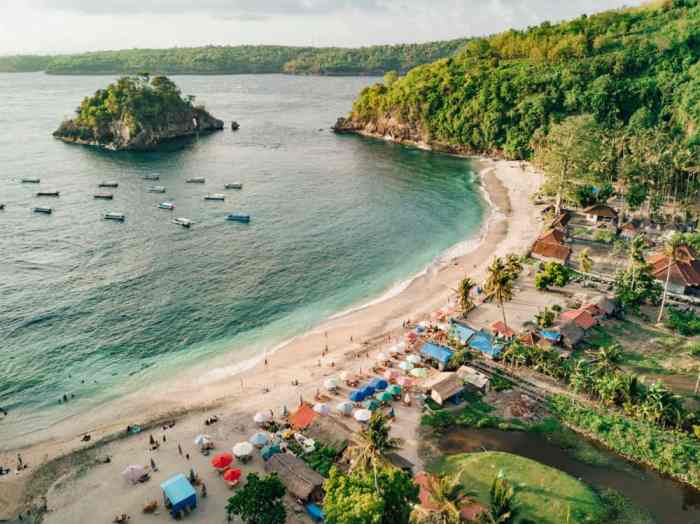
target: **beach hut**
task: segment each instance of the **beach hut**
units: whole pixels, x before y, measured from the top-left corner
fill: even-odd
[[[235,457],[244,461],[251,456],[254,448],[252,444],[248,442],[240,442],[233,446],[232,450]]]
[[[250,437],[249,442],[256,447],[261,448],[266,445],[269,441],[269,437],[267,433],[259,432]]]
[[[385,390],[388,386],[388,385],[387,381],[381,378],[375,378],[371,380],[369,385],[377,391],[381,391]]]
[[[366,398],[362,390],[355,390],[350,393],[349,398],[351,401],[356,402],[361,402]]]
[[[220,453],[214,456],[211,461],[211,465],[216,469],[222,471],[229,467],[233,460],[233,454],[225,452],[224,453]]]
[[[354,412],[354,417],[358,422],[363,423],[369,421],[371,417],[372,413],[372,412],[366,409],[359,409]]]
[[[132,483],[136,483],[147,474],[144,467],[139,465],[128,465],[122,472],[122,476],[127,480]]]
[[[267,423],[271,421],[272,417],[269,411],[262,411],[256,413],[253,418],[255,423],[259,425],[262,425]]]
[[[353,405],[351,402],[342,402],[336,405],[336,410],[340,413],[345,416],[349,416],[352,413]]]
[[[484,331],[479,331],[472,336],[468,344],[471,349],[478,351],[488,357],[493,359],[498,357],[502,351],[503,346],[494,343],[492,335]]]
[[[183,474],[179,474],[160,484],[164,499],[164,504],[174,518],[178,518],[181,512],[194,509],[197,505],[197,495],[192,485]]]
[[[423,368],[415,368],[410,371],[410,375],[416,378],[426,378],[428,374],[427,369]]]
[[[466,324],[458,321],[454,319],[450,319],[450,334],[454,337],[458,339],[463,345],[466,345],[470,339],[477,331]]]
[[[328,390],[329,391],[334,391],[336,390],[338,386],[338,381],[333,378],[329,378],[324,381],[324,388]]]
[[[447,347],[429,342],[423,345],[420,350],[421,355],[428,360],[436,362],[439,369],[443,370],[453,356],[453,351]],[[411,355],[408,359],[415,356]]]
[[[314,412],[315,412],[323,416],[326,416],[330,414],[330,408],[327,404],[323,403],[316,403],[313,408]]]
[[[291,454],[284,453],[272,456],[265,464],[265,471],[268,473],[276,473],[286,488],[289,494],[305,502],[316,502],[320,501],[323,495],[323,491],[322,487],[325,479],[318,473],[312,469],[301,459]]]
[[[461,381],[475,391],[482,393],[487,393],[489,389],[490,381],[488,376],[469,366],[463,365],[457,371],[457,375]]]
[[[462,381],[456,373],[452,372],[443,372],[425,383],[423,386],[433,400],[441,406],[449,400],[458,403],[461,399],[460,395],[464,388]]]

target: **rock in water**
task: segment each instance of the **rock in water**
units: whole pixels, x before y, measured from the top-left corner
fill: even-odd
[[[240,127],[240,126],[236,121],[232,121],[231,126],[231,130],[233,131],[237,131]]]
[[[194,106],[194,96],[183,96],[175,83],[165,76],[156,76],[151,79],[147,74],[134,77],[123,77],[105,89],[98,90],[92,97],[84,98],[76,112],[76,117],[63,122],[53,134],[56,138],[69,142],[96,146],[113,150],[152,150],[165,141],[223,130],[224,123],[207,112],[203,106]]]

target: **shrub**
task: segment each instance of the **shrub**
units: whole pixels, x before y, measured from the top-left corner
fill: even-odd
[[[683,311],[679,309],[671,307],[668,311],[666,322],[666,326],[684,336],[692,336],[700,334],[700,318],[691,310]]]

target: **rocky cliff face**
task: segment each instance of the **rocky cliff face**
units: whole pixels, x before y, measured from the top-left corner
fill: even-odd
[[[224,122],[214,117],[202,108],[192,108],[192,110],[166,113],[163,119],[154,124],[135,121],[128,115],[109,123],[101,129],[93,129],[78,125],[75,120],[64,121],[58,129],[52,135],[62,141],[96,146],[113,150],[150,150],[155,148],[163,142],[179,138],[209,133],[223,129]]]

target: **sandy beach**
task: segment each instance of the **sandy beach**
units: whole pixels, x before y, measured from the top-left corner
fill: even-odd
[[[311,401],[325,378],[343,371],[368,372],[376,352],[403,336],[402,322],[422,320],[454,298],[454,287],[466,274],[481,282],[492,256],[526,252],[540,231],[541,219],[530,199],[541,183],[541,175],[519,162],[480,160],[482,184],[494,209],[481,236],[465,254],[432,265],[397,295],[327,320],[310,332],[242,366],[237,356],[225,355],[204,366],[184,371],[173,379],[120,398],[100,408],[50,428],[38,444],[0,454],[0,465],[14,468],[18,451],[30,468],[0,477],[0,521],[11,519],[47,494],[45,523],[110,522],[117,512],[129,513],[132,522],[172,520],[162,509],[158,516],[141,515],[141,508],[147,500],[161,500],[158,484],[171,475],[195,468],[206,482],[209,496],[187,520],[194,522],[226,522],[224,508],[229,491],[191,441],[199,433],[211,434],[220,452],[255,432],[252,416],[256,411],[271,409],[278,416],[285,406],[293,411],[301,398]],[[396,434],[408,441],[402,454],[420,466],[416,442],[417,408],[397,408]],[[145,485],[130,486],[119,473],[129,464],[147,464],[152,457],[160,469]],[[146,428],[151,420],[155,429],[127,438],[117,438],[128,424],[140,424]],[[149,435],[168,438],[158,451],[149,452]],[[262,462],[258,457],[243,472],[262,470]],[[203,421],[215,413],[220,419],[215,425],[205,427]],[[162,431],[162,420],[176,419],[175,427]],[[96,458],[111,457],[110,464],[96,464]],[[330,403],[334,404],[348,393],[342,390]],[[89,432],[92,441],[85,443],[80,437]],[[176,448],[180,442],[183,455]]]

